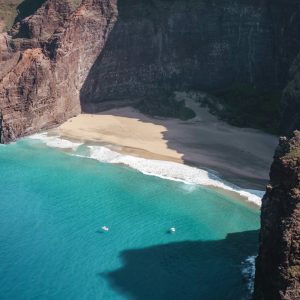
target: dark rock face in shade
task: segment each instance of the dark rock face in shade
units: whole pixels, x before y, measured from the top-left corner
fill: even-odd
[[[289,140],[282,138],[275,154],[270,174],[270,183],[267,187],[267,191],[262,201],[261,216],[260,247],[256,263],[256,271],[254,300],[293,300],[300,299],[300,131],[295,131],[294,136]]]
[[[91,67],[104,46],[106,40],[116,20],[117,15],[116,0],[85,0],[73,13],[69,1],[55,0],[48,0],[32,15],[15,24],[9,33],[0,35],[0,97],[1,143],[12,141],[17,138],[60,123],[81,112],[79,93]]]
[[[284,90],[282,100],[282,107],[281,128],[281,133],[288,135],[295,130],[300,128],[300,53],[299,53],[292,65],[290,69],[290,80],[287,86]]]
[[[92,112],[104,109],[110,106],[137,102],[142,99],[149,102],[161,101],[162,96],[176,90],[196,90],[212,92],[235,86],[250,85],[261,89],[281,92],[286,83],[288,68],[300,49],[300,3],[296,1],[264,1],[188,0],[118,0],[119,17],[103,51],[92,68],[81,92],[83,110]]]

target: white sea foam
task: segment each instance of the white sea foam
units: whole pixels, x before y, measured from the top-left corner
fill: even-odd
[[[102,162],[116,164],[124,164],[145,174],[155,176],[166,179],[182,182],[188,184],[217,187],[225,190],[237,193],[241,196],[258,205],[261,205],[261,198],[264,192],[253,190],[244,190],[234,185],[224,181],[217,176],[204,170],[173,162],[147,159],[124,155],[111,150],[103,146],[89,146],[90,150],[90,157]]]
[[[193,184],[183,184],[182,187],[183,190],[189,193],[190,193],[196,190],[197,189],[197,185]]]
[[[140,158],[121,154],[103,146],[87,146],[90,150],[90,154],[88,157],[105,163],[120,164],[124,164],[145,174],[180,182],[190,185],[212,186],[236,193],[259,206],[261,205],[261,199],[264,193],[263,191],[242,189],[230,183],[226,182],[214,174],[204,170],[174,162]],[[77,150],[77,148],[83,143],[77,143],[55,136],[50,136],[46,133],[41,133],[30,136],[31,139],[36,139],[46,143],[47,146],[57,148]],[[84,156],[77,153],[76,156]]]
[[[251,295],[253,293],[254,289],[255,268],[255,262],[256,256],[250,256],[246,258],[246,259],[242,264],[242,274],[246,280],[247,284],[247,287]]]
[[[28,138],[40,140],[46,144],[47,146],[55,148],[67,149],[71,149],[75,151],[82,143],[77,143],[69,141],[70,140],[63,139],[57,136],[48,136],[47,133],[39,133],[31,136]]]

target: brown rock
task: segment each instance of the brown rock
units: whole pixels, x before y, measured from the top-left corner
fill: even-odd
[[[293,138],[289,140],[285,138],[281,139],[275,154],[270,174],[270,182],[262,202],[261,215],[261,225],[259,254],[257,258],[256,266],[255,290],[253,299],[258,300],[293,300],[300,299],[300,175],[300,132],[295,130]]]
[[[54,0],[48,0],[38,9],[34,15],[23,20],[14,26],[9,35],[5,34],[0,35],[0,129],[1,133],[0,142],[4,143],[14,140],[19,137],[30,134],[44,128],[48,128],[60,123],[81,112],[79,96],[79,92],[91,67],[103,48],[108,35],[116,20],[117,15],[116,0],[84,0],[77,10],[72,14],[68,1]]]
[[[81,6],[74,12],[74,5],[80,0],[24,0],[17,8],[23,7],[23,12],[17,16],[18,21],[8,33],[0,36],[0,112],[2,116],[2,142],[7,142],[18,137],[58,123],[82,110],[86,112],[96,112],[112,107],[131,104],[138,105],[143,112],[166,116],[180,116],[182,105],[178,105],[174,96],[174,91],[204,91],[210,93],[234,88],[253,87],[258,91],[269,91],[280,94],[287,80],[287,72],[291,62],[299,51],[300,20],[297,16],[299,12],[299,1],[291,0],[263,1],[217,0],[206,1],[174,0],[170,1],[162,0],[84,0]],[[19,62],[24,68],[24,72],[10,80],[10,74]],[[40,54],[29,60],[23,54],[28,49],[41,49]],[[284,119],[290,119],[290,111],[295,111],[292,101],[287,97],[288,108]],[[257,111],[267,109],[271,104],[257,101]],[[260,122],[260,117],[254,117],[268,129],[270,116]],[[249,96],[245,102],[253,102],[252,91]],[[252,125],[252,118],[244,124]],[[237,111],[238,119],[244,118]],[[6,2],[15,2],[15,0],[0,0]],[[275,98],[274,106],[278,105]],[[117,10],[119,14],[117,23]]]

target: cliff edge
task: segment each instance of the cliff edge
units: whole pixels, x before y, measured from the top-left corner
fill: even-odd
[[[270,183],[267,187],[267,191],[262,201],[260,243],[259,254],[256,261],[256,269],[255,288],[253,300],[293,300],[300,299],[300,131],[295,131],[293,137],[289,140],[281,137],[279,145],[276,151],[270,173]]]
[[[87,76],[90,69],[103,48],[108,35],[112,28],[117,16],[116,0],[84,0],[76,10],[72,12],[72,2],[65,0],[48,0],[32,15],[16,23],[9,32],[0,35],[0,143],[5,143],[14,140],[19,137],[59,124],[71,117],[80,113],[80,90]]]

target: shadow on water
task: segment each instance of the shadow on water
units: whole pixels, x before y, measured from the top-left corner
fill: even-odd
[[[99,274],[99,276],[104,277],[110,282],[111,286],[123,294],[129,295],[129,298],[140,300],[196,299],[229,300],[249,299],[250,293],[247,287],[247,283],[241,272],[242,268],[242,262],[249,256],[255,255],[257,252],[258,231],[249,231],[239,233],[229,234],[224,240],[208,241],[191,241],[177,242],[140,249],[123,251],[121,254],[123,265],[120,269],[104,274]]]

